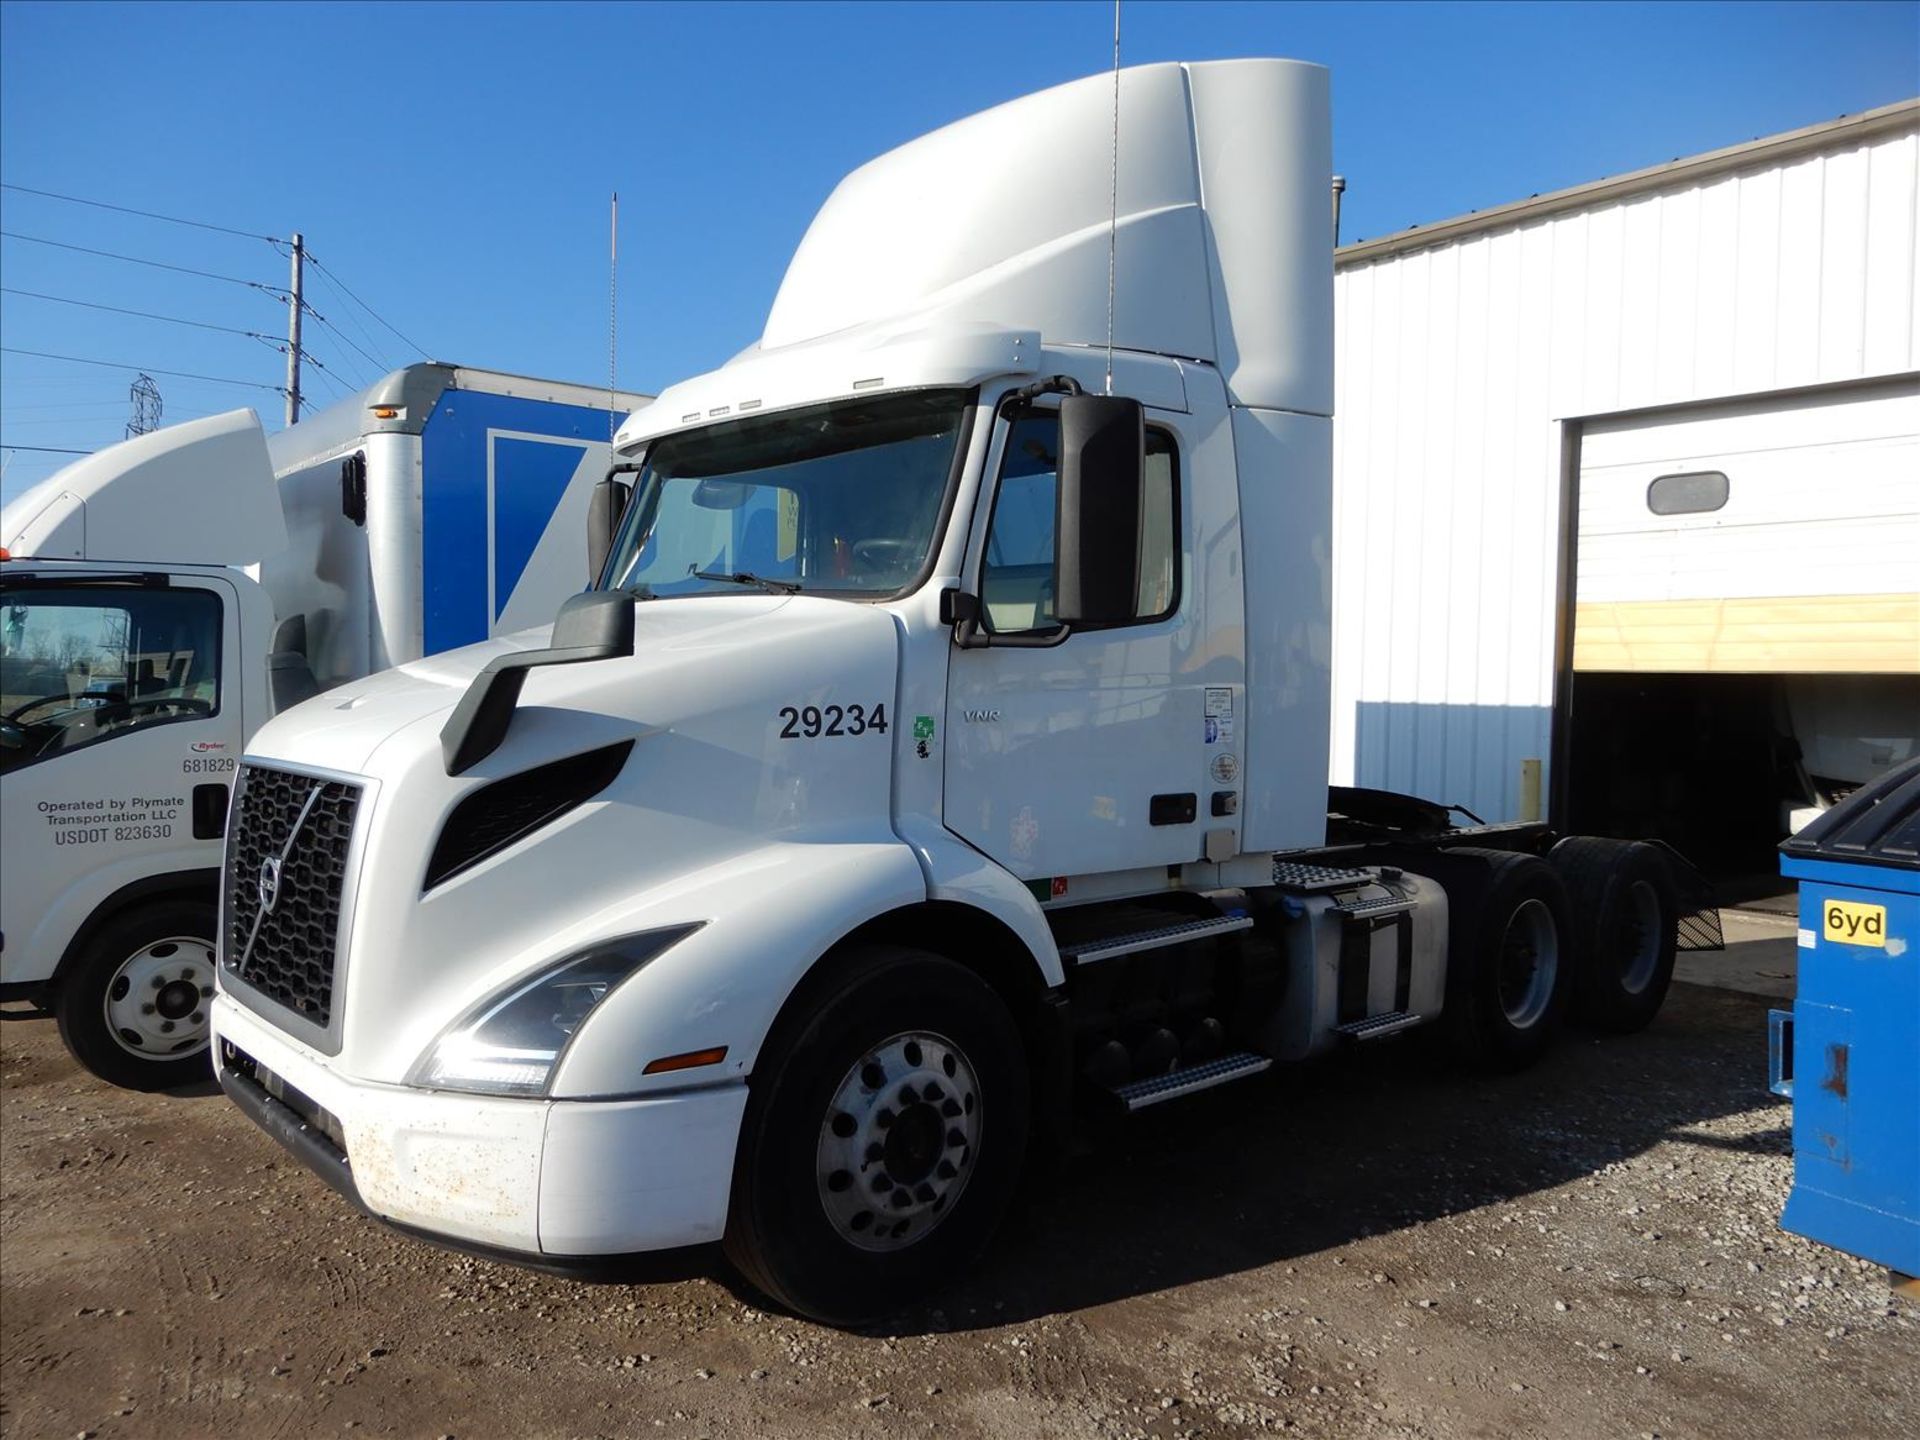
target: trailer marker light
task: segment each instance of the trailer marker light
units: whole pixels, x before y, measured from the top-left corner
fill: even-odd
[[[398,418],[402,413],[397,407],[378,406],[373,408],[375,418],[386,420]]]
[[[728,1053],[725,1045],[652,1060],[645,1067],[642,1074],[649,1075],[702,1067],[720,1063]]]

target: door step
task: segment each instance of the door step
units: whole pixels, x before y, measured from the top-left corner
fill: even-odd
[[[1422,1016],[1406,1011],[1394,1011],[1372,1016],[1335,1027],[1335,1033],[1348,1041],[1361,1042],[1380,1039],[1416,1026],[1422,1023]]]
[[[1066,964],[1084,964],[1246,930],[1253,927],[1252,918],[1245,916],[1220,916],[1193,920],[1064,947],[1059,952]]]
[[[1231,1082],[1267,1070],[1273,1063],[1270,1057],[1241,1051],[1206,1063],[1131,1082],[1112,1091],[1130,1112],[1168,1100]]]

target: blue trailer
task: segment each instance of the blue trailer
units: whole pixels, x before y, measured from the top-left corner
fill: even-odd
[[[440,363],[409,365],[268,439],[268,446],[287,521],[288,547],[262,564],[260,577],[281,616],[305,616],[307,655],[321,687],[504,633],[548,623],[559,601],[587,584],[584,542],[589,495],[610,466],[610,438],[620,419],[649,402],[647,396]]]
[[[1920,1270],[1920,760],[1914,760],[1860,789],[1783,844],[1782,874],[1799,882],[1798,981],[1793,1010],[1771,1012],[1772,1089],[1793,1099],[1794,1184],[1780,1223],[1793,1232],[1888,1267],[1894,1286],[1914,1291]]]

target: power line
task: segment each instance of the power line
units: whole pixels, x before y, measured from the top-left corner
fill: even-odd
[[[18,445],[0,442],[0,449],[12,451],[28,451],[32,452],[77,455],[88,455],[95,452],[86,450],[28,445]]]
[[[379,373],[389,368],[376,359],[335,326],[324,316],[308,305],[304,307],[306,313],[370,363],[374,365]]]
[[[0,181],[0,188],[78,204],[246,238],[260,240],[276,245],[282,243],[276,237],[195,220],[182,218],[94,200],[7,183]]]
[[[393,362],[387,357],[381,344],[350,307],[337,312],[342,320],[351,325],[366,343],[371,353],[369,357],[382,373],[393,368]],[[344,293],[330,278],[316,269],[315,275],[346,307],[349,303]],[[330,323],[323,318],[321,323]]]
[[[288,294],[285,289],[260,282],[163,262],[111,252],[12,231],[0,230],[0,236],[161,269],[238,284],[268,293],[284,304]]]
[[[278,345],[277,338],[254,331],[234,328],[178,317],[52,295],[13,287],[0,286],[0,293],[13,294],[57,303],[167,322],[255,339]]]
[[[408,337],[366,304],[338,275],[325,265],[309,251],[305,251],[307,260],[324,273],[351,299],[383,326],[410,348],[425,358],[431,359],[429,352]]]
[[[284,393],[281,387],[258,382],[166,369],[144,365],[135,365],[14,347],[0,346],[0,353],[9,353],[122,370],[138,373],[143,371],[148,373],[265,390],[275,393]]]

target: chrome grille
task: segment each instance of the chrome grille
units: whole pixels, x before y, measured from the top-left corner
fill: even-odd
[[[242,766],[235,798],[224,875],[225,925],[222,965],[229,976],[315,1026],[325,1030],[331,1021],[347,862],[361,790],[352,783],[250,764]]]

